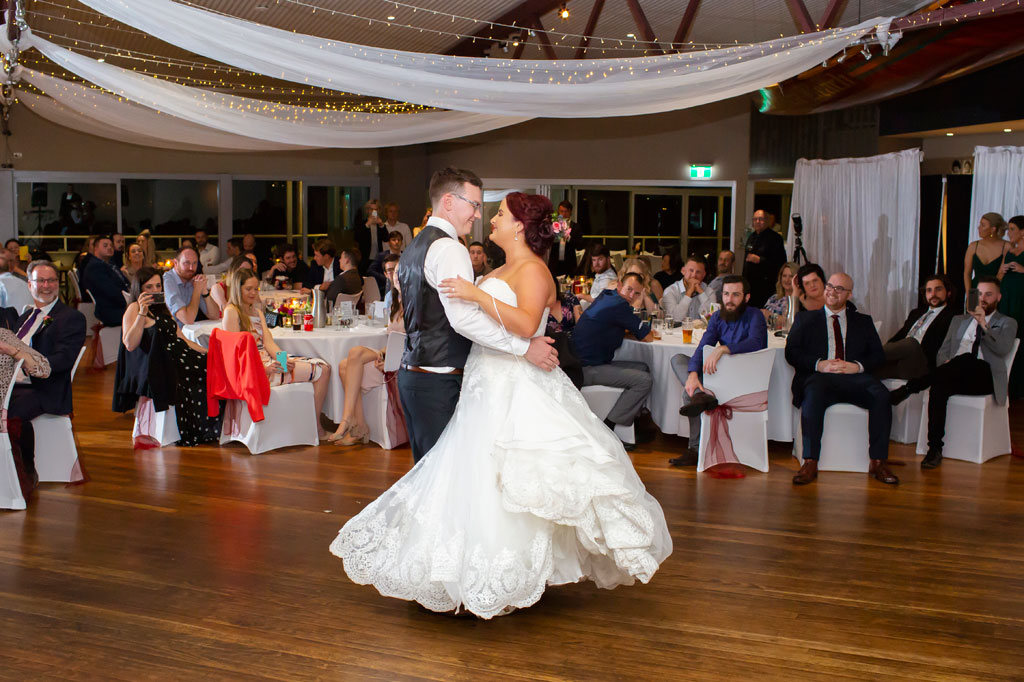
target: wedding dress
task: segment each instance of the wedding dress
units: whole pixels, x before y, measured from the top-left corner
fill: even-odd
[[[435,446],[410,472],[344,525],[329,549],[344,561],[345,572],[357,584],[373,584],[382,595],[417,601],[429,610],[444,612],[464,608],[481,618],[491,618],[509,607],[525,608],[539,600],[546,586],[590,579],[603,588],[649,581],[673,547],[661,507],[645,489],[617,437],[591,411],[580,393],[560,368],[548,373],[513,355],[474,345],[467,360],[459,404]],[[507,304],[516,306],[516,294],[505,281],[492,277],[480,287]]]

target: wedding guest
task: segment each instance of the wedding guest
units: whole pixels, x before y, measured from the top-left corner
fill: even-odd
[[[413,229],[413,237],[419,234],[419,233],[426,225],[428,221],[432,215],[432,207],[427,207],[421,222],[420,225]]]
[[[284,278],[281,282],[282,288],[289,289],[302,284],[309,272],[309,265],[303,260],[299,258],[297,248],[292,244],[285,243],[280,248],[280,260],[263,273],[263,278],[268,284],[275,285],[279,278]]]
[[[784,317],[788,316],[790,297],[794,294],[796,274],[800,267],[795,263],[787,262],[780,268],[777,279],[775,293],[767,300],[762,311],[766,319],[773,314],[777,316]]]
[[[22,280],[27,282],[27,274],[24,268],[25,263],[22,262],[20,256],[20,244],[17,239],[9,239],[5,244],[5,248],[9,255],[8,265],[10,273]]]
[[[560,202],[557,209],[558,219],[567,223],[570,229],[568,241],[557,240],[553,244],[548,256],[548,266],[553,275],[571,277],[575,275],[579,269],[577,263],[577,251],[581,251],[585,248],[582,232],[576,222],[572,221],[573,205],[567,200]]]
[[[128,288],[128,283],[118,268],[110,262],[114,249],[111,237],[107,235],[96,236],[94,243],[93,257],[86,267],[83,280],[95,303],[95,316],[106,327],[118,327],[127,305],[124,295]]]
[[[331,283],[326,292],[326,300],[334,302],[339,294],[352,295],[358,294],[363,291],[364,282],[358,271],[359,256],[352,249],[342,249],[338,255],[339,273]]]
[[[379,254],[374,262],[370,266],[367,272],[368,276],[372,276],[376,281],[378,285],[379,291],[384,292],[388,283],[383,268],[384,260],[390,255],[400,255],[404,246],[404,237],[399,231],[393,231],[388,238],[387,248]]]
[[[563,290],[556,278],[555,283],[559,305],[550,310],[547,322],[548,336],[553,332],[560,332],[570,334],[574,331],[576,323],[582,315],[582,311],[579,299],[572,291],[571,287],[567,287]]]
[[[241,269],[234,273],[229,284],[230,300],[222,318],[221,329],[231,332],[247,332],[253,334],[265,370],[272,386],[286,384],[308,382],[313,384],[318,433],[321,439],[326,436],[319,419],[327,393],[330,367],[323,359],[288,355],[285,370],[276,358],[281,349],[275,342],[259,306],[259,279],[251,270]]]
[[[498,245],[494,243],[488,235],[484,240],[483,244],[487,262],[488,268],[492,271],[505,265],[506,259],[505,253]]]
[[[205,319],[216,319],[217,310],[208,310],[209,291],[207,276],[196,276],[196,269],[198,265],[198,255],[193,248],[179,248],[173,261],[173,268],[165,273],[163,277],[166,306],[179,326]]]
[[[752,217],[753,231],[746,241],[743,275],[750,282],[752,294],[750,304],[757,308],[762,307],[772,293],[779,268],[787,261],[783,237],[769,227],[769,214],[763,210],[755,210]]]
[[[199,228],[194,232],[195,240],[195,246],[199,256],[199,261],[205,272],[209,272],[209,267],[216,265],[220,262],[220,251],[217,246],[209,242],[209,234],[205,228]]]
[[[45,378],[30,375],[27,383],[16,382],[10,401],[8,416],[19,420],[20,434],[17,438],[26,474],[33,485],[38,481],[34,465],[34,432],[31,420],[42,414],[68,415],[73,412],[71,374],[85,340],[86,330],[85,316],[59,301],[59,277],[57,268],[52,262],[36,260],[27,266],[29,288],[33,301],[32,307],[20,313],[11,308],[0,309],[0,326],[16,332],[18,338],[46,358],[50,366],[50,375]]]
[[[315,264],[311,266],[301,288],[301,293],[310,295],[312,288],[317,287],[326,292],[335,278],[341,274],[341,265],[336,257],[337,250],[333,242],[328,239],[322,238],[315,243],[313,259]]]
[[[383,267],[384,272],[387,282],[386,290],[383,297],[383,301],[388,311],[394,308],[395,291],[397,284],[396,272],[401,258],[395,254],[390,254],[385,257]]]
[[[114,251],[109,262],[119,268],[120,268],[124,265],[125,247],[125,239],[124,235],[118,232],[111,233]]]
[[[473,269],[473,273],[474,281],[479,278],[489,273],[492,269],[488,266],[486,254],[483,242],[475,241],[469,245],[469,254]]]
[[[662,270],[654,274],[654,278],[658,281],[663,291],[668,289],[671,285],[682,279],[682,269],[683,263],[677,248],[673,247],[668,250],[662,257]]]
[[[978,230],[980,238],[969,244],[965,253],[964,266],[964,280],[965,292],[975,287],[981,276],[997,276],[1010,245],[1002,239],[1007,225],[1000,213],[990,212],[983,215],[979,222]]]
[[[27,307],[32,305],[32,297],[27,283],[15,275],[11,269],[12,258],[9,251],[0,248],[0,308],[8,307],[13,308],[20,313]]]
[[[81,290],[82,300],[86,302],[91,302],[92,300],[86,290],[85,277],[85,272],[89,262],[94,258],[93,254],[95,238],[94,236],[87,237],[82,247],[82,251],[78,254],[73,262],[73,268],[77,272],[79,287]]]
[[[714,292],[704,282],[706,271],[706,262],[702,256],[694,254],[688,258],[682,270],[683,278],[666,289],[662,301],[662,307],[666,314],[677,320],[688,318],[696,319],[709,310],[712,303],[718,302]]]
[[[372,198],[362,207],[362,223],[357,225],[355,238],[361,257],[367,266],[374,261],[379,253],[385,249],[384,245],[387,241],[389,232],[385,226],[382,208],[378,199]]]
[[[654,337],[649,324],[641,321],[633,313],[632,307],[639,302],[643,291],[643,280],[638,274],[626,274],[617,288],[602,291],[579,319],[572,337],[573,348],[583,367],[584,385],[600,385],[618,387],[624,389],[604,422],[613,430],[616,425],[630,426],[650,393],[652,382],[649,368],[642,362],[617,361],[613,359],[615,351],[620,347],[626,331],[642,342],[651,342]],[[623,443],[627,450],[633,449],[633,444]]]
[[[244,242],[243,238],[237,237],[232,237],[226,242],[225,249],[226,258],[222,261],[208,266],[204,266],[204,274],[217,274],[226,273],[234,259],[244,254]]]
[[[639,307],[652,314],[660,311],[659,303],[662,299],[664,293],[659,283],[651,276],[649,261],[645,258],[629,258],[622,265],[623,274],[632,273],[640,275],[643,280],[644,285]]]
[[[979,298],[979,306],[965,314],[954,317],[936,357],[936,368],[924,376],[909,380],[907,384],[890,392],[892,404],[898,404],[914,393],[930,388],[927,417],[928,450],[921,464],[922,469],[936,468],[941,463],[948,400],[953,395],[992,395],[997,405],[1005,405],[1008,395],[1008,379],[1004,358],[1011,352],[1018,330],[1017,321],[996,311],[1001,297],[998,278],[990,276],[981,276],[976,282]]]
[[[328,441],[343,446],[348,446],[360,443],[366,444],[369,439],[369,428],[366,422],[362,402],[362,395],[381,385],[386,381],[395,381],[397,372],[384,372],[385,349],[372,349],[361,345],[352,348],[338,366],[338,373],[343,385],[344,393],[344,405],[342,419],[334,433],[328,437]],[[388,326],[388,332],[405,332],[402,308],[398,289],[394,289],[395,304],[392,310]]]
[[[854,286],[853,279],[844,273],[836,273],[830,277],[825,289],[825,310],[805,310],[798,314],[788,337],[785,352],[786,361],[796,369],[792,385],[793,405],[800,409],[803,444],[803,464],[793,479],[795,485],[808,484],[816,479],[826,409],[837,403],[850,403],[869,411],[869,473],[874,479],[887,484],[895,484],[899,481],[886,464],[892,415],[888,392],[880,381],[871,374],[884,360],[882,346],[870,316],[857,312],[847,305]]]
[[[936,274],[925,283],[925,296],[926,304],[911,311],[903,326],[883,347],[885,362],[874,373],[878,379],[894,378],[907,380],[924,376],[936,367],[936,357],[955,314],[949,300],[952,294],[952,280],[944,274]]]
[[[145,255],[142,247],[137,244],[133,243],[128,248],[127,262],[121,268],[122,274],[130,281],[141,268],[145,266]]]
[[[1010,245],[1004,257],[999,276],[1001,283],[1001,299],[998,308],[999,312],[1014,319],[1018,326],[1018,336],[1024,346],[1024,216],[1014,216],[1007,223],[1006,237]],[[1024,350],[1020,350],[1015,358],[1009,380],[1009,398],[1014,399],[1024,397]]]
[[[142,247],[145,254],[145,265],[152,265],[156,263],[156,257],[155,244],[149,229],[143,229],[136,238],[136,243]]]
[[[808,263],[798,268],[796,276],[796,283],[798,291],[798,298],[799,310],[820,310],[826,306],[825,285],[825,274],[822,268],[817,263]]]
[[[757,308],[748,305],[750,294],[749,285],[742,276],[728,275],[723,279],[722,300],[722,309],[711,316],[708,326],[692,356],[678,353],[671,360],[671,368],[684,387],[682,398],[683,404],[679,411],[680,415],[688,417],[690,431],[688,448],[684,454],[668,461],[675,466],[695,466],[698,462],[698,449],[701,429],[700,414],[718,406],[718,402],[714,395],[705,389],[703,383],[704,374],[714,374],[717,370],[717,363],[724,355],[748,353],[765,349],[767,345],[767,329],[764,317]],[[713,347],[712,353],[705,358],[704,347]]]
[[[592,247],[590,253],[590,262],[594,280],[589,294],[584,293],[579,295],[580,300],[591,303],[607,289],[614,289],[617,281],[617,274],[611,263],[610,251],[606,245],[598,243]]]
[[[716,299],[720,301],[723,300],[721,294],[723,281],[726,276],[732,275],[735,262],[735,253],[726,249],[720,252],[717,259],[717,275],[708,285],[715,293]]]
[[[398,231],[403,239],[403,244],[409,244],[412,239],[412,232],[408,224],[399,221],[399,205],[394,202],[385,203],[384,212],[386,219],[384,226],[388,233],[388,239],[391,240],[391,233]]]
[[[224,279],[214,284],[210,290],[210,299],[215,303],[220,311],[225,310],[228,304],[230,296],[228,286],[234,273],[241,269],[246,269],[255,272],[257,262],[254,254],[249,253],[234,258],[228,270]]]
[[[22,342],[12,330],[0,326],[0,405],[5,404],[8,389],[14,375],[14,368],[18,361],[22,361],[21,371],[28,377],[44,379],[50,375],[51,369],[46,357]],[[27,499],[36,485],[26,470],[20,446],[20,438],[13,435],[18,432],[18,428],[8,429],[6,413],[0,410],[1,430],[11,434],[10,441],[12,448],[12,454],[23,497]],[[0,257],[7,254],[3,252]]]

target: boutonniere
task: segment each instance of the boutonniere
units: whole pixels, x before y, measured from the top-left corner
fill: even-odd
[[[53,322],[53,318],[48,315],[43,318],[40,326],[40,330],[45,328]]]

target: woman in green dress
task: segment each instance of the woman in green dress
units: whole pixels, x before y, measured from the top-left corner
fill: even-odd
[[[1003,263],[997,275],[1001,281],[1001,298],[998,309],[1001,313],[1014,318],[1018,324],[1018,337],[1024,345],[1024,216],[1015,216],[1008,221],[1006,236],[1009,246],[1003,258]],[[1024,397],[1024,351],[1018,349],[1009,380],[1009,397],[1012,399]]]
[[[1007,242],[1002,239],[1006,226],[1005,221],[999,213],[991,212],[983,215],[980,220],[978,229],[980,238],[968,245],[965,255],[964,270],[964,292],[976,287],[977,279],[982,276],[997,276],[1002,264],[1003,256],[1008,248]]]

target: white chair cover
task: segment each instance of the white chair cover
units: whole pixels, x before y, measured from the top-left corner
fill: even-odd
[[[95,303],[84,301],[82,292],[76,270],[68,270],[67,275],[73,298],[78,300],[77,310],[85,316],[86,320],[86,337],[93,336],[93,329],[99,324],[99,320],[95,316]]]
[[[84,475],[79,465],[77,448],[70,417],[66,415],[57,415],[43,414],[32,420],[35,436],[35,463],[40,482],[76,482],[84,480]],[[71,381],[73,381],[82,357],[85,351],[85,346],[80,351],[72,370]]]
[[[241,442],[255,455],[275,449],[299,445],[315,446],[319,444],[313,385],[305,382],[272,387],[268,404],[264,409],[264,420],[260,422],[253,421],[243,400],[228,400],[225,408],[221,439],[221,444],[233,441]]]
[[[622,392],[622,388],[599,385],[592,385],[582,387],[581,392],[593,413],[601,420],[606,419]],[[628,426],[616,425],[614,432],[625,443],[635,443],[635,430],[633,425]]]
[[[21,510],[26,509],[26,503],[22,493],[13,456],[13,452],[8,434],[6,432],[6,424],[2,424],[4,428],[0,428],[0,509]],[[14,371],[2,406],[4,417],[10,401],[12,391],[23,361],[17,361],[14,367]]]
[[[826,471],[868,472],[870,464],[868,432],[868,411],[851,404],[839,403],[826,409],[818,470]],[[802,430],[799,410],[794,410],[794,445],[793,454],[802,466],[803,460]]]
[[[752,353],[725,356],[719,360],[717,373],[704,375],[704,386],[715,395],[721,406],[740,396],[762,392],[767,393],[773,366],[777,351],[770,348]],[[729,433],[738,462],[763,472],[768,472],[767,427],[768,414],[766,405],[764,410],[753,412],[734,411],[729,422]],[[701,415],[701,433],[699,446],[698,473],[707,469],[706,459],[709,440],[712,434],[711,417],[706,413]],[[705,345],[704,352],[706,358],[714,350]]]
[[[140,397],[135,410],[135,419],[133,431],[133,441],[143,435],[151,439],[162,447],[176,443],[181,439],[177,424],[175,408],[171,406],[166,410],[162,412],[155,411],[153,401],[146,397]]]
[[[997,405],[992,395],[980,396],[954,395],[948,400],[943,452],[943,458],[956,459],[980,464],[993,458],[1010,453],[1012,448],[1009,425],[1009,400],[1002,405]],[[927,436],[928,422],[927,415],[930,390],[924,396],[916,449],[917,454],[926,454],[928,447]],[[1008,377],[1021,341],[1017,339],[1005,359]]]
[[[891,440],[901,443],[916,443],[917,441],[923,406],[923,396],[920,392],[910,395],[907,399],[892,408],[892,417]],[[890,391],[906,385],[907,381],[900,379],[887,379],[882,382]]]
[[[99,335],[102,351],[103,361],[104,366],[110,365],[116,363],[120,346],[122,342],[122,326],[115,327],[101,327]]]
[[[389,394],[387,385],[382,385],[373,388],[362,396],[364,416],[368,425],[370,439],[384,449],[393,449],[407,442],[408,438],[406,433],[396,433],[389,428],[388,413],[391,408]],[[399,332],[389,332],[385,353],[384,372],[394,372],[399,369],[406,339],[406,334]]]
[[[374,277],[363,277],[363,297],[364,303],[368,309],[371,303],[382,300],[378,284]]]

